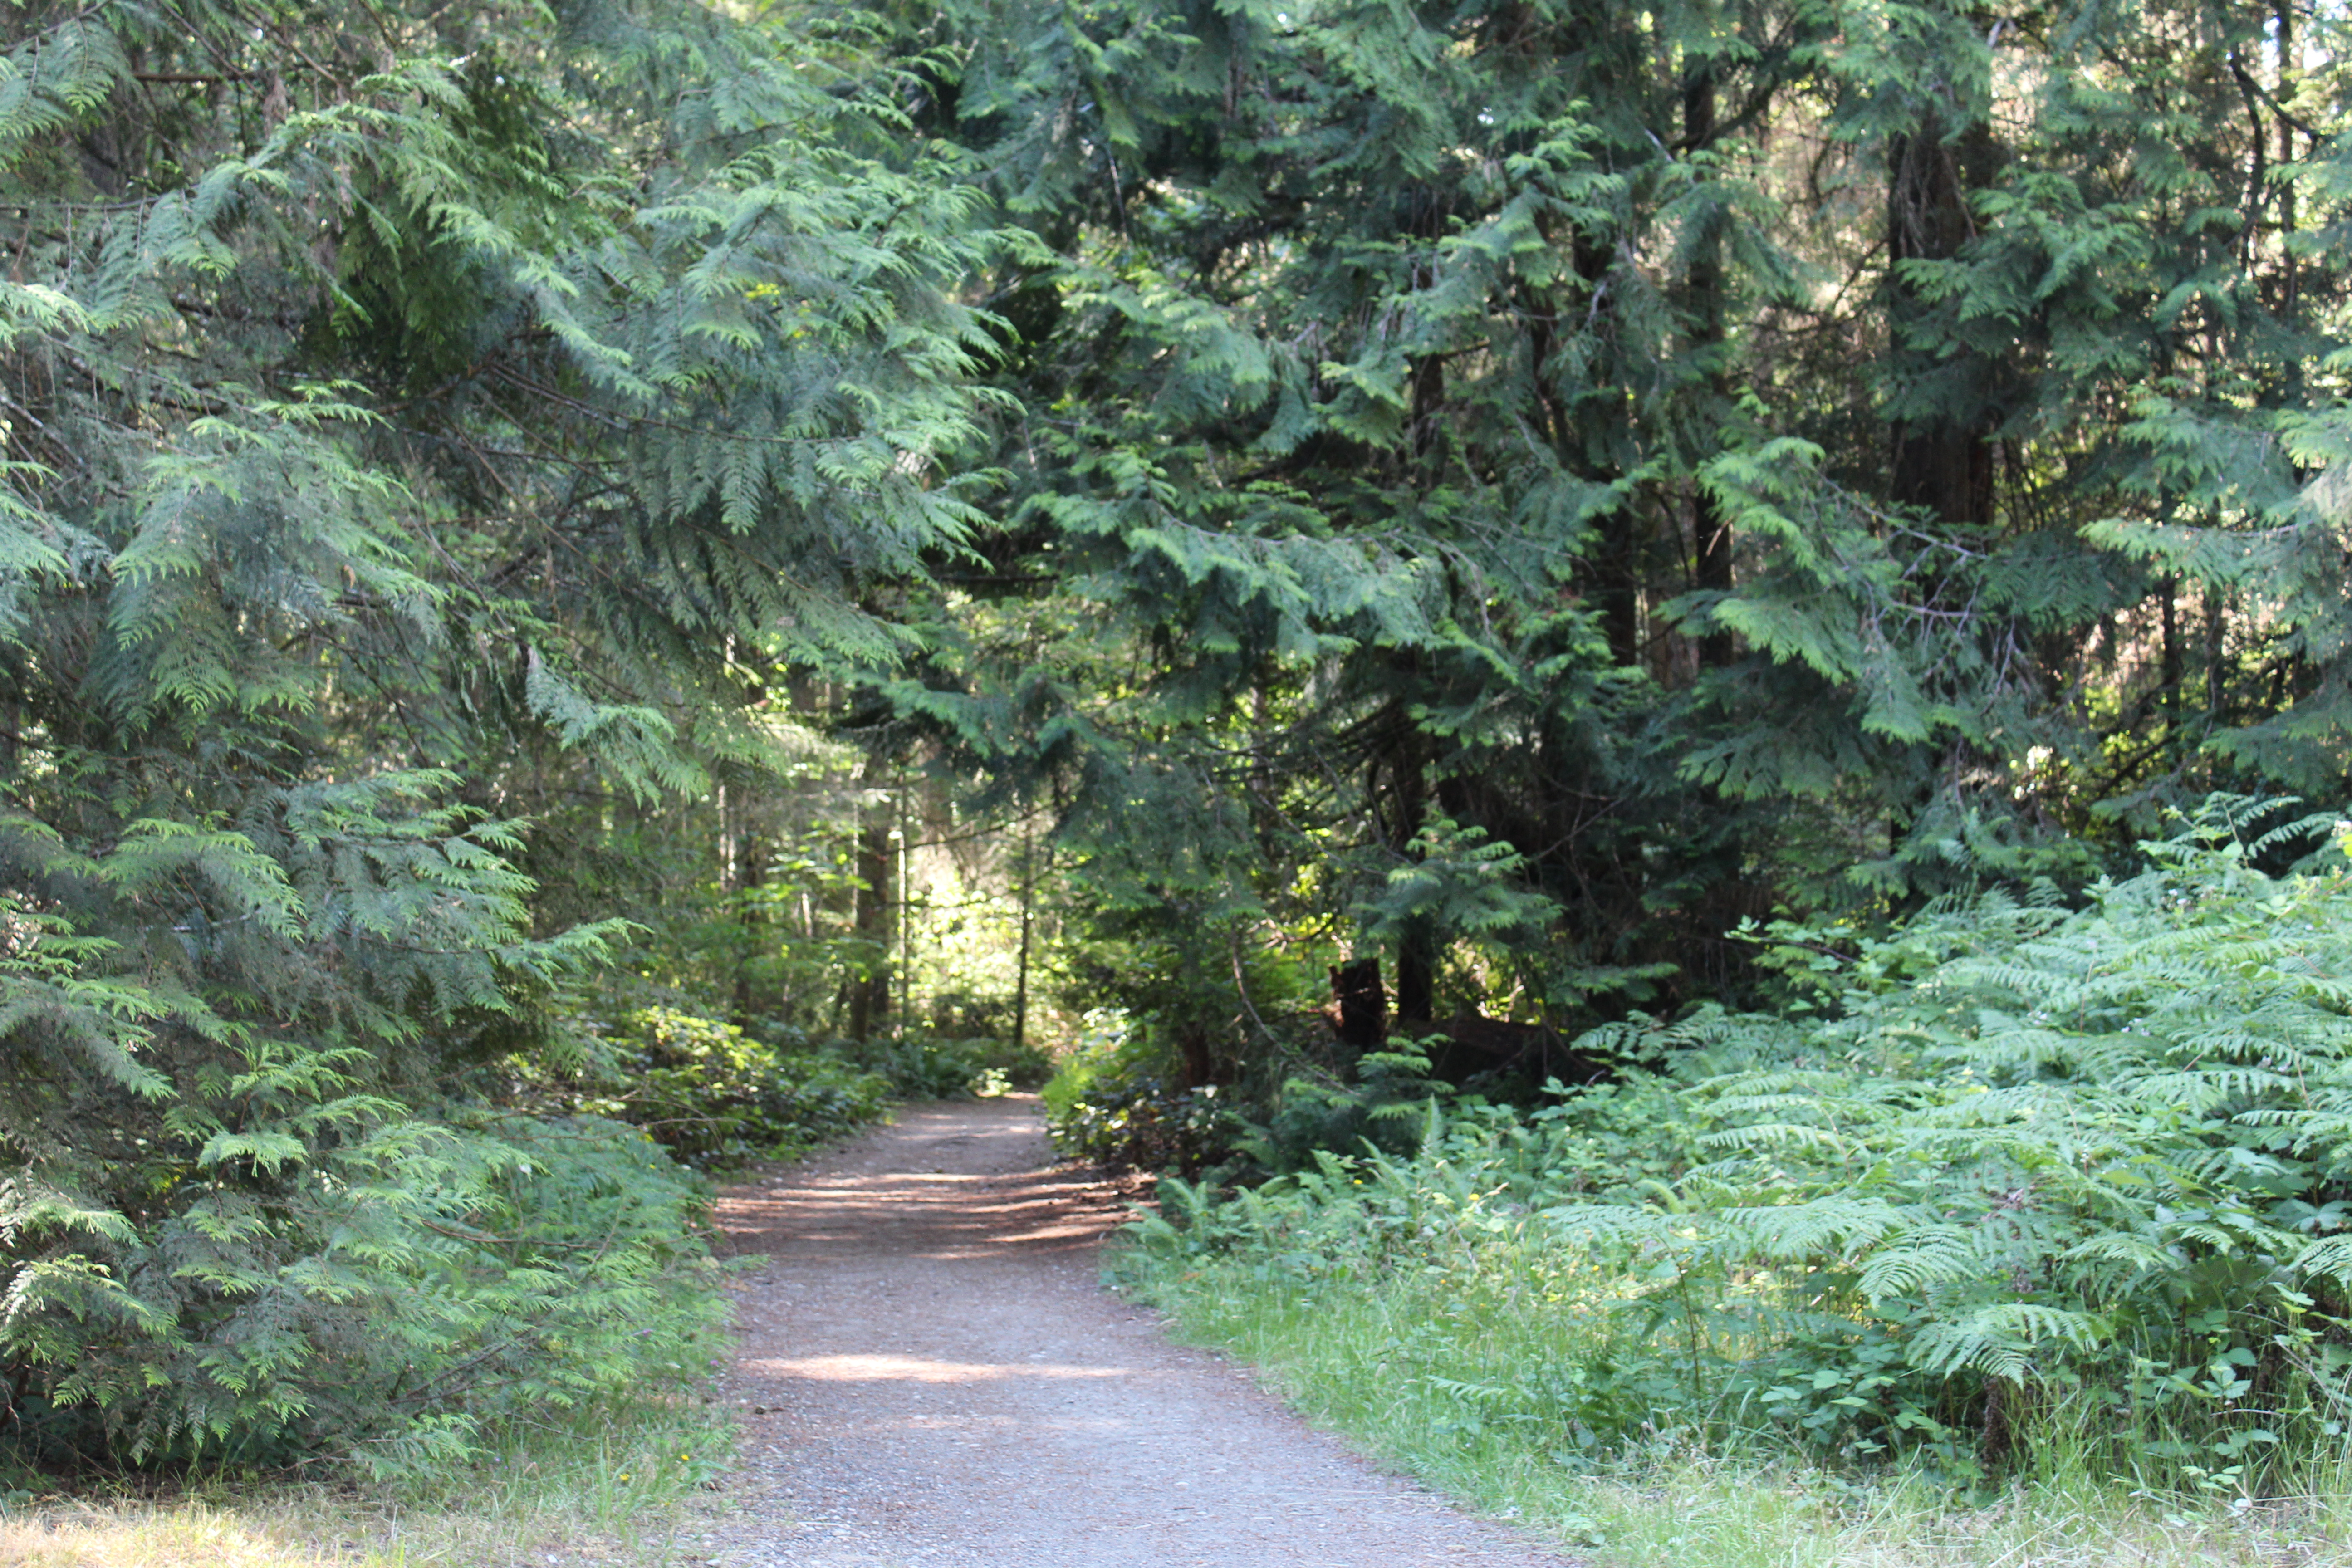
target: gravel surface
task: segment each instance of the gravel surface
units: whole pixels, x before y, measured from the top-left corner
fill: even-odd
[[[1108,1189],[1053,1163],[1034,1096],[906,1109],[898,1121],[820,1161],[728,1193],[719,1215],[737,1250],[775,1259],[738,1291],[741,1350],[730,1394],[746,1417],[745,1473],[730,1486],[747,1510],[703,1551],[739,1568],[940,1565],[943,1568],[1559,1568],[1566,1562],[1499,1526],[1463,1517],[1434,1495],[1378,1471],[1295,1416],[1227,1361],[1170,1344],[1153,1320],[1100,1289],[1095,1247],[1121,1214]]]

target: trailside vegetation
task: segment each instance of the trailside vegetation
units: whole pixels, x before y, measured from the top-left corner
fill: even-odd
[[[2341,859],[2324,810],[2352,797],[2345,367],[2352,362],[2352,89],[2344,14],[2272,0],[1983,8],[1949,0],[1475,0],[699,5],[691,0],[167,0],[14,8],[0,27],[0,1444],[55,1469],[347,1462],[412,1476],[497,1438],[499,1424],[700,1366],[712,1310],[702,1173],[838,1132],[898,1094],[999,1089],[1067,1058],[1046,1098],[1069,1148],[1179,1173],[1138,1254],[1179,1297],[1187,1272],[1522,1326],[1518,1366],[1428,1370],[1471,1430],[1538,1433],[1567,1468],[1667,1432],[1979,1477],[2032,1468],[2068,1421],[2106,1474],[2249,1496],[2301,1484],[2343,1447]]]
[[[2326,879],[2264,885],[2323,845],[2323,824],[2278,830],[2243,799],[2346,800],[2343,446],[2347,101],[2341,17],[2296,5],[1613,4],[1010,5],[945,0],[898,14],[958,57],[924,79],[919,122],[982,153],[1002,223],[1020,235],[984,298],[1017,334],[987,368],[1031,413],[996,447],[1009,485],[970,562],[942,564],[930,642],[880,688],[948,758],[1056,811],[1091,1026],[1049,1101],[1068,1148],[1175,1172],[1161,1290],[1331,1303],[1360,1287],[1406,1321],[1549,1324],[1462,1383],[1462,1422],[1622,1454],[1644,1420],[1709,1443],[1745,1430],[1850,1460],[1899,1454],[1967,1478],[2032,1465],[2035,1438],[2099,1411],[2103,1472],[2263,1493],[2341,1454],[2344,1343],[2331,1126],[2335,971],[2231,950],[2333,896]],[[2249,821],[2235,871],[2181,848]],[[2241,814],[2175,838],[2217,791]]]
[[[2344,798],[2343,404],[2346,79],[2341,19],[2323,7],[1750,4],[1101,4],[1063,8],[944,0],[890,13],[939,58],[917,73],[916,123],[979,153],[994,219],[1011,233],[979,296],[1004,324],[988,379],[1027,409],[993,447],[1007,484],[965,557],[940,563],[919,656],[877,679],[904,725],[999,793],[1050,805],[1091,995],[1130,1015],[1140,1083],[1271,1091],[1302,1053],[1345,1075],[1356,1050],[1297,1023],[1329,965],[1378,957],[1390,1020],[1412,1037],[1448,1037],[1442,1075],[1541,1080],[1475,1019],[1575,1036],[1618,1016],[1769,993],[1738,924],[1780,914],[1881,923],[1948,893],[2047,878],[2073,896],[2213,789]]]
[[[992,403],[964,372],[984,326],[953,290],[982,258],[972,195],[906,121],[854,30],[811,16],[744,22],[692,5],[331,5],[194,3],[11,11],[0,80],[0,1444],[43,1468],[353,1462],[382,1474],[452,1462],[508,1418],[698,1376],[717,1343],[700,1184],[647,1134],[698,1160],[762,1152],[795,1129],[784,1083],[728,1030],[646,1016],[644,1094],[598,1095],[635,1047],[585,1026],[583,983],[646,936],[660,889],[615,897],[623,832],[690,834],[698,800],[785,771],[804,750],[763,686],[783,657],[878,658],[900,636],[875,588],[971,528],[970,477],[945,463]],[[876,1109],[878,1084],[842,1068],[820,1131]],[[569,1104],[512,1092],[516,1078],[582,1070]],[[673,1103],[714,1055],[690,1110]]]
[[[1346,1376],[1412,1386],[1429,1424],[1416,1462],[1475,1468],[1491,1449],[1581,1474],[1675,1448],[1848,1465],[1903,1458],[1962,1486],[1992,1477],[2089,1475],[2150,1489],[2265,1499],[2328,1496],[2340,1478],[2352,1349],[2343,1331],[2352,1272],[2343,1226],[2352,1142],[2352,1028],[2345,987],[2352,875],[2341,842],[2285,876],[2258,869],[2262,850],[2325,825],[2302,821],[2257,835],[2219,806],[2126,879],[2099,883],[2078,909],[1992,894],[1936,905],[1886,937],[1854,942],[1783,924],[1757,938],[1803,977],[1806,1005],[1777,1016],[1705,1009],[1673,1023],[1635,1020],[1610,1027],[1658,1036],[1667,1066],[1570,1091],[1532,1113],[1470,1100],[1394,1107],[1411,1137],[1398,1154],[1362,1145],[1228,1196],[1171,1178],[1119,1268],[1214,1332],[1260,1313],[1285,1320],[1297,1356],[1349,1360]],[[1360,1342],[1369,1321],[1398,1325],[1376,1344]]]

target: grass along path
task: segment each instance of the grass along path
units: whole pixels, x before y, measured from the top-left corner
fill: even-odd
[[[2069,1470],[2060,1455],[2042,1479],[1978,1505],[1910,1476],[1872,1480],[1795,1466],[1735,1461],[1670,1446],[1593,1474],[1560,1461],[1560,1434],[1489,1414],[1515,1402],[1480,1397],[1572,1351],[1570,1334],[1538,1313],[1468,1310],[1445,1289],[1404,1273],[1376,1283],[1322,1279],[1309,1294],[1249,1264],[1157,1260],[1134,1248],[1115,1260],[1135,1291],[1168,1313],[1180,1338],[1255,1363],[1304,1411],[1389,1464],[1482,1510],[1523,1521],[1543,1535],[1584,1546],[1595,1568],[2317,1568],[2352,1562],[2352,1489],[2333,1486],[2320,1495],[2252,1502],[2148,1498]]]
[[[512,1435],[496,1452],[438,1482],[358,1489],[327,1484],[238,1485],[199,1480],[177,1492],[152,1497],[10,1493],[0,1510],[0,1563],[11,1568],[675,1568],[709,1527],[710,1494],[703,1489],[731,1447],[732,1429],[715,1406],[679,1400],[575,1411],[562,1421]]]

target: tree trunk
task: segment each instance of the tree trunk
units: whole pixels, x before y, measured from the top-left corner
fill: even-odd
[[[2209,584],[2204,590],[2206,607],[2206,704],[2208,723],[2216,728],[2222,724],[2227,697],[2226,663],[2227,596],[2221,589]]]
[[[2178,582],[2169,574],[2162,581],[2159,603],[2160,642],[2160,697],[2162,711],[2168,725],[2177,726],[2180,721],[2182,690],[2185,676],[2178,615]]]
[[[1323,1012],[1338,1043],[1355,1056],[1380,1049],[1387,1035],[1388,1002],[1376,953],[1328,969],[1331,1000]]]
[[[1425,1022],[1433,1017],[1436,938],[1433,923],[1425,915],[1410,918],[1399,940],[1395,1012],[1399,1022]],[[1412,847],[1426,824],[1426,782],[1423,736],[1407,717],[1407,736],[1400,750],[1395,771],[1396,831],[1399,849],[1410,858],[1419,854]]]
[[[1904,262],[1956,258],[1974,230],[1968,201],[1971,178],[1986,178],[1994,150],[1989,129],[1979,124],[1948,140],[1940,115],[1930,110],[1913,134],[1896,139],[1891,149],[1887,216],[1891,346],[1900,374],[1933,375],[1945,384],[1935,395],[1946,406],[1896,419],[1891,427],[1891,500],[1923,510],[1949,526],[1987,527],[1994,519],[1994,469],[1991,419],[1981,366],[1906,341],[1914,327],[1924,324],[1936,309],[1905,276]]]
[[[864,809],[856,843],[856,860],[857,885],[853,908],[853,928],[856,936],[860,967],[849,984],[847,1033],[855,1041],[866,1042],[887,1020],[892,992],[893,906],[892,891],[896,881],[889,803]]]
[[[732,991],[732,1020],[740,1026],[749,1026],[764,1004],[772,1000],[754,980],[754,961],[773,948],[773,940],[766,935],[768,921],[765,907],[752,896],[764,883],[766,854],[760,841],[747,834],[737,839],[732,848],[739,854],[727,899],[738,929]]]
[[[1025,1050],[1030,966],[1033,937],[1034,876],[1033,828],[1025,820],[1022,833],[1019,939],[1017,948],[1015,1012],[1013,1047],[1016,1059]]]

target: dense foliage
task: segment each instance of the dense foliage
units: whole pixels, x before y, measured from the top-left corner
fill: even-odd
[[[696,1368],[709,1295],[695,1282],[698,1189],[626,1126],[586,1117],[530,1121],[493,1109],[512,1052],[612,1068],[551,1004],[635,932],[608,881],[627,821],[791,763],[796,744],[761,686],[775,658],[887,652],[895,634],[861,595],[968,526],[963,485],[940,464],[987,401],[961,377],[978,321],[950,292],[979,256],[970,198],[903,126],[850,36],[811,20],[795,39],[687,5],[318,8],[230,3],[13,10],[0,70],[0,1437],[49,1462],[353,1455],[395,1468],[501,1411]]]
[[[1160,1040],[1160,1077],[1183,1089],[1280,1080],[1261,1064],[1299,1046],[1289,984],[1256,967],[1379,954],[1398,1021],[1428,1026],[1475,1010],[1576,1032],[1633,1008],[1762,995],[1751,952],[1726,934],[1745,917],[1886,919],[1945,892],[2043,875],[2078,889],[2212,787],[2346,795],[2341,384],[2346,315],[2343,19],[2322,6],[2057,4],[1997,15],[1955,4],[1614,5],[1592,0],[1026,6],[942,0],[900,10],[910,37],[955,51],[926,69],[919,122],[982,153],[1000,220],[1024,237],[988,277],[1010,341],[991,371],[1030,410],[997,447],[1010,481],[968,560],[941,563],[929,647],[887,691],[955,763],[1051,803],[1088,936],[1083,1005],[1122,1004]]]
[[[1283,1171],[1338,1215],[1356,1177],[1315,1152],[1388,1151],[1367,1186],[1418,1203],[1415,1107],[1464,1085],[1532,1107],[1549,1072],[1599,1079],[1529,1125],[1461,1100],[1449,1137],[1542,1197],[1539,1254],[1715,1281],[1683,1383],[1689,1409],[1780,1408],[1823,1443],[1999,1447],[2068,1380],[2165,1410],[2320,1387],[2335,1352],[2331,883],[2266,882],[2306,840],[2137,872],[2132,845],[2210,790],[2347,797],[2345,551],[2351,91],[2341,14],[2288,5],[1674,4],[896,0],[892,5],[171,3],[12,10],[0,44],[0,1359],[10,1438],[58,1460],[426,1451],[488,1414],[692,1358],[691,1187],[640,1134],[707,1168],[831,1134],[898,1093],[967,1092],[1036,1077],[1043,1023],[1082,1049],[1051,1099],[1074,1149],[1194,1171]],[[2219,1475],[2287,1432],[2215,1417],[2196,1462]],[[1602,1205],[1576,1184],[1603,1162],[1660,1184]],[[558,1244],[604,1206],[630,1216],[604,1250]],[[642,1357],[600,1335],[635,1312],[662,1324]],[[1601,1322],[1664,1310],[1637,1281]],[[2182,1331],[2245,1378],[2194,1373]]]
[[[1475,1103],[1424,1106],[1411,1152],[1335,1154],[1223,1203],[1179,1184],[1171,1220],[1149,1222],[1139,1244],[1177,1295],[1185,1266],[1254,1269],[1302,1299],[1404,1290],[1430,1325],[1511,1318],[1526,1360],[1499,1366],[1441,1327],[1385,1376],[1425,1376],[1457,1389],[1465,1424],[1523,1422],[1559,1436],[1564,1462],[1597,1461],[1675,1433],[1717,1442],[1770,1432],[1825,1457],[1923,1453],[1958,1474],[2035,1461],[2037,1446],[2146,1484],[2291,1490],[2336,1450],[2352,1384],[2352,1258],[2345,1230],[2352,1190],[2351,872],[2339,848],[2311,872],[2273,879],[2251,864],[2259,846],[2222,833],[2168,842],[2141,874],[2101,886],[2080,911],[1990,897],[1929,910],[1894,937],[1838,947],[1786,928],[1781,951],[1813,973],[1823,1010],[1810,1020],[1706,1012],[1657,1032],[1672,1068],[1570,1093],[1533,1116]]]
[[[696,1169],[726,1170],[764,1158],[789,1158],[851,1132],[887,1113],[892,1081],[827,1051],[781,1053],[726,1022],[656,1005],[636,1009],[605,1024],[587,1068],[546,1075],[525,1092],[530,1099],[571,1099],[577,1109],[628,1121]]]

